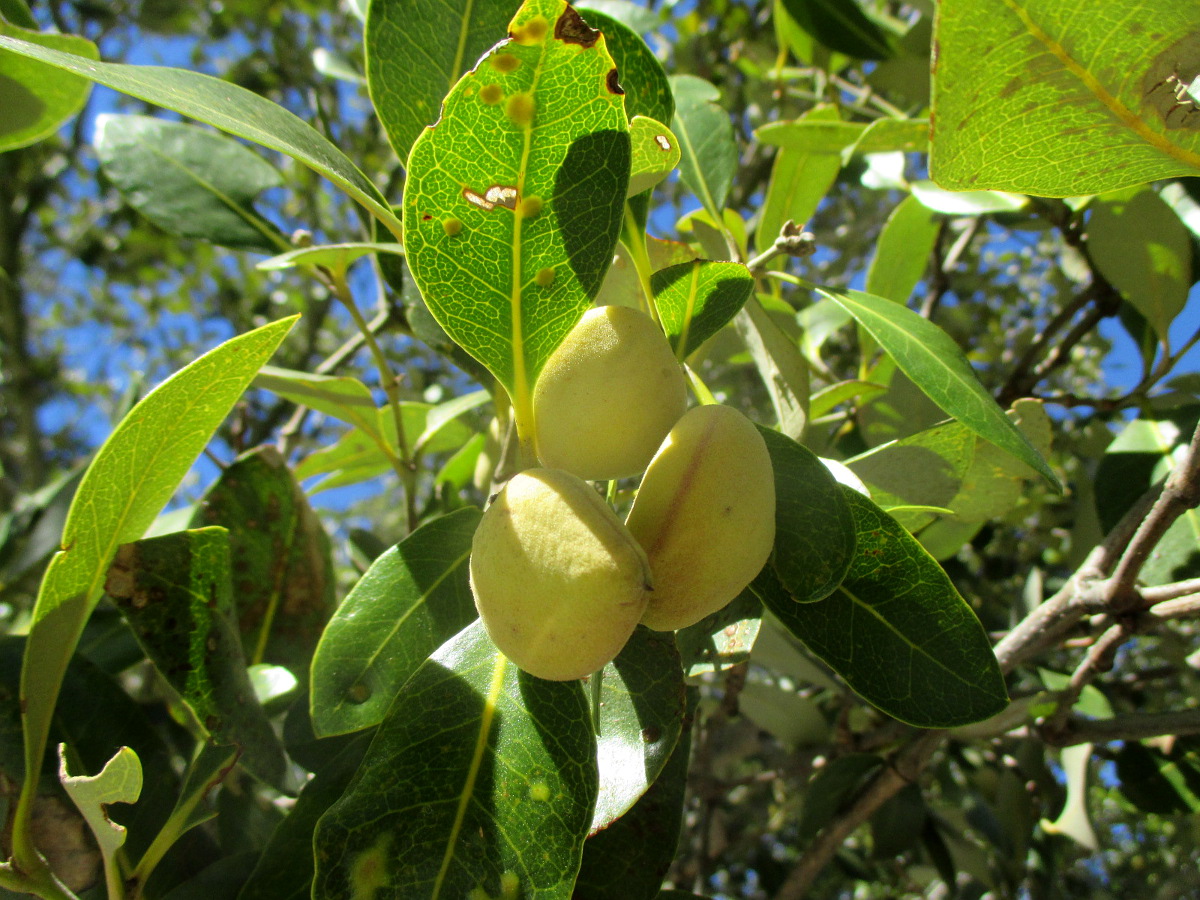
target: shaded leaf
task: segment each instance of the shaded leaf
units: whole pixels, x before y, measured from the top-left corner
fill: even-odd
[[[228,530],[233,578],[234,619],[241,637],[244,656],[250,666],[266,663],[285,666],[300,679],[304,677],[321,632],[334,609],[334,577],[329,539],[282,456],[271,446],[246,452],[224,470],[198,504],[189,527],[221,526]]]
[[[1076,8],[1051,0],[1034,0],[1018,5],[1002,0],[949,0],[941,5],[935,27],[935,43],[939,48],[933,79],[934,128],[930,164],[933,179],[951,190],[1001,189],[1054,197],[1098,193],[1177,175],[1195,174],[1200,167],[1200,110],[1194,101],[1177,98],[1180,76],[1194,74],[1200,58],[1200,39],[1191,0],[1103,0],[1089,5],[1086,18],[1078,18]],[[1137,21],[1155,23],[1153,28],[1130,28]]]
[[[506,892],[530,898],[567,896],[576,875],[596,793],[595,747],[587,701],[580,682],[545,682],[522,673],[496,650],[478,621],[448,642],[413,675],[380,726],[360,769],[342,798],[321,818],[313,840],[318,860],[313,893],[315,900],[354,897],[367,888],[393,896],[464,896],[477,887],[494,896]]]
[[[818,771],[810,782],[804,798],[804,804],[797,830],[799,840],[807,840],[816,835],[838,812],[852,801],[858,791],[884,764],[882,757],[866,753],[849,753],[835,758]]]
[[[876,23],[866,16],[855,0],[783,0],[783,5],[796,24],[830,49],[859,59],[882,60],[892,57],[892,50],[887,36]]]
[[[959,346],[942,330],[916,313],[890,301],[861,292],[819,289],[820,293],[835,301],[850,313],[894,359],[897,365],[940,408],[979,435],[1012,455],[1040,474],[1053,487],[1060,490],[1060,483],[1047,463],[1024,435],[1009,419],[982,385]]]
[[[707,81],[692,75],[676,75],[669,78],[676,104],[672,128],[679,141],[681,150],[680,177],[714,219],[719,222],[738,165],[737,148],[733,126],[728,113],[716,103],[720,96],[718,89]]]
[[[467,508],[427,523],[378,558],[349,593],[326,628],[313,658],[311,707],[314,732],[321,737],[368,728],[381,722],[401,686],[431,653],[477,617],[468,582],[467,566],[472,538],[481,514],[476,508]]]
[[[104,173],[135,209],[163,230],[183,237],[200,239],[235,248],[276,254],[290,245],[277,228],[254,211],[252,202],[262,191],[282,185],[281,173],[260,156],[226,136],[196,126],[137,115],[103,114],[97,117],[93,142]]]
[[[785,334],[765,310],[757,298],[748,299],[736,316],[734,322],[738,332],[749,351],[769,396],[781,431],[789,437],[798,439],[803,433],[808,417],[808,402],[810,387],[808,364],[801,353],[797,341]]]
[[[690,679],[707,672],[718,672],[749,659],[760,630],[763,611],[761,602],[748,590],[744,590],[740,595],[724,607],[676,633],[676,639],[685,675]]]
[[[447,0],[435,4],[420,0],[373,0],[368,4],[364,39],[366,77],[372,105],[397,156],[403,163],[422,129],[437,120],[443,98],[484,53],[506,35],[505,28],[519,4],[513,0]]]
[[[765,604],[807,647],[846,680],[859,695],[893,717],[919,727],[946,728],[981,720],[1002,710],[1008,703],[1005,685],[983,627],[943,571],[907,532],[872,502],[849,488],[842,488],[855,517],[857,547],[853,563],[842,585],[822,602],[799,604],[787,598],[769,566],[752,585]]]
[[[234,618],[228,533],[222,528],[203,528],[125,544],[119,548],[105,583],[105,590],[124,615],[150,660],[193,712],[197,723],[219,743],[237,745],[247,768],[270,785],[282,782],[285,764],[282,749],[250,683]]]
[[[515,37],[496,46],[446,97],[441,118],[413,144],[404,203],[407,263],[428,308],[450,337],[487,367],[510,394],[522,440],[529,439],[532,416],[532,386],[545,361],[590,305],[612,257],[624,204],[630,161],[628,126],[621,95],[614,93],[615,68],[602,39],[562,0],[527,0],[508,28]]]
[[[4,114],[0,121],[0,153],[33,144],[48,137],[83,108],[92,88],[88,81],[26,58],[0,52],[0,85],[4,98]],[[37,32],[35,24],[25,7],[22,15],[11,24],[0,19],[0,37],[9,36],[45,47],[68,52],[84,59],[99,59],[99,51],[93,43],[80,36]]]
[[[651,287],[663,328],[678,359],[684,359],[710,337],[731,321],[753,293],[754,281],[747,268],[742,263],[706,260],[693,261],[658,270],[651,276]]]
[[[142,769],[137,754],[128,747],[121,747],[96,776],[71,775],[68,770],[66,744],[59,744],[60,780],[68,794],[85,819],[97,842],[105,861],[106,868],[115,865],[115,855],[126,841],[126,829],[108,818],[106,807],[113,803],[136,803],[140,796],[142,785]]]
[[[767,732],[785,747],[791,749],[807,746],[823,746],[830,739],[832,729],[821,710],[821,704],[817,698],[803,696],[795,691],[759,680],[748,680],[738,695],[738,710],[758,728]]]
[[[1193,814],[1200,811],[1200,748],[1194,739],[1178,738],[1173,741],[1169,752],[1139,742],[1127,741],[1117,753],[1115,759],[1121,794],[1140,810],[1161,815]]]

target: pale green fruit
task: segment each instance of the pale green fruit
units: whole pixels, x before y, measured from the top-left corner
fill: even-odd
[[[639,310],[621,306],[604,306],[589,310],[547,361],[536,383],[533,398],[536,452],[546,467],[565,469],[587,480],[617,479],[642,473],[673,424],[682,416],[686,407],[686,384],[683,372],[659,326]]]
[[[476,607],[493,642],[518,667],[539,678],[567,681],[591,674],[612,660],[625,645],[644,612],[651,573],[644,552],[602,498],[581,479],[563,470],[530,469],[513,477],[486,511],[474,535],[469,570]]]
[[[708,405],[692,409],[673,428],[648,467],[626,524],[648,555],[655,586],[642,621],[652,629],[666,631],[689,626],[731,602],[756,576],[771,555],[775,534],[775,491],[773,470],[765,442],[753,424],[741,413],[728,406]]]

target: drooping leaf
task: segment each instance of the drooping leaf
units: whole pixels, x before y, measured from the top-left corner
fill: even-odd
[[[835,301],[850,313],[894,359],[897,365],[940,408],[979,435],[1012,455],[1040,474],[1054,489],[1060,489],[1059,481],[1047,463],[982,386],[961,349],[945,332],[916,313],[888,300],[858,291],[839,291],[819,289],[820,293]]]
[[[399,160],[404,161],[422,129],[437,120],[443,98],[484,53],[506,35],[505,28],[519,4],[516,0],[449,0],[440,4],[417,0],[374,0],[368,5],[364,40],[367,82],[374,109]]]
[[[693,696],[681,733],[658,777],[628,812],[604,829],[590,836],[584,845],[582,862],[572,895],[572,900],[653,900],[658,897],[661,884],[674,858],[681,828],[691,744],[691,718],[696,700]]]
[[[91,86],[88,81],[29,59],[0,52],[0,83],[4,98],[4,114],[0,119],[0,153],[34,144],[49,136],[82,109],[90,93]],[[11,24],[0,18],[0,37],[11,36],[40,46],[68,52],[84,59],[99,59],[99,51],[91,41],[79,36],[37,32],[35,23],[22,17],[22,22]]]
[[[1075,8],[1052,0],[1035,0],[1019,4],[1004,0],[950,0],[941,4],[934,34],[939,51],[933,79],[934,121],[930,169],[935,182],[952,190],[1000,189],[1053,197],[1098,193],[1200,170],[1200,107],[1186,95],[1178,97],[1179,85],[1195,74],[1200,52],[1194,5],[1188,0],[1103,0],[1089,5],[1086,18],[1080,19]],[[1152,22],[1153,28],[1130,28],[1130,22]]]
[[[134,407],[97,452],[76,493],[63,530],[62,549],[52,559],[41,584],[34,611],[21,675],[21,696],[25,711],[26,783],[22,808],[32,800],[33,783],[44,753],[46,736],[62,676],[88,617],[97,602],[109,564],[121,544],[137,540],[154,519],[259,368],[268,359],[297,320],[292,316],[226,342],[169,378]]]
[[[481,514],[474,508],[467,508],[427,523],[377,559],[349,593],[326,628],[313,658],[311,705],[313,728],[318,736],[334,735],[371,727],[381,722],[401,686],[429,655],[476,617],[466,571],[472,539]]]
[[[801,604],[788,599],[769,566],[752,585],[766,606],[817,656],[841,675],[860,696],[893,717],[919,727],[944,728],[978,721],[1002,710],[1008,702],[1004,681],[983,627],[942,569],[899,524],[858,492],[842,488],[854,514],[857,535],[855,557],[843,582],[830,596],[820,602]]]
[[[798,225],[805,225],[814,214],[821,200],[832,186],[841,168],[840,148],[832,150],[822,148],[809,150],[797,145],[780,148],[773,165],[757,228],[757,246],[760,251],[766,251],[781,233],[784,223],[790,219]],[[838,120],[837,107],[821,106],[808,111],[798,121]]]
[[[707,81],[692,75],[676,75],[669,79],[676,104],[672,128],[681,145],[680,175],[683,182],[697,197],[706,211],[719,223],[738,165],[737,148],[733,126],[728,113],[715,102],[721,97],[717,88]]]
[[[240,633],[245,660],[250,666],[266,663],[285,666],[298,678],[303,679],[323,628],[335,609],[334,576],[329,538],[281,455],[273,447],[265,446],[242,455],[226,468],[201,499],[189,527],[221,526],[228,531],[233,574],[234,620]]]
[[[738,332],[749,351],[772,403],[779,426],[783,433],[797,440],[803,433],[808,420],[808,402],[810,387],[808,364],[801,353],[797,341],[782,331],[757,298],[750,297],[733,319]]]
[[[851,564],[855,550],[856,528],[852,510],[839,484],[818,457],[786,435],[760,426],[759,430],[770,454],[776,484],[776,542],[770,564],[794,601],[805,603],[825,598],[842,582]]]
[[[695,260],[656,271],[651,278],[651,287],[664,331],[677,357],[682,360],[733,319],[754,291],[754,279],[742,263],[706,260]]]
[[[584,687],[578,682],[547,682],[524,674],[497,651],[478,621],[445,644],[411,678],[382,723],[362,765],[343,797],[320,820],[314,838],[317,861],[313,892],[315,900],[348,900],[369,889],[393,896],[462,897],[478,888],[490,894],[543,898],[568,896],[576,874],[596,794],[595,742]]]
[[[0,50],[8,50],[76,74],[129,95],[180,113],[287,155],[327,178],[368,209],[396,234],[401,233],[400,224],[376,187],[332,142],[283,107],[242,87],[211,76],[176,68],[93,62],[85,57],[40,47],[32,43],[0,35]]]
[[[686,705],[680,656],[670,633],[654,632],[639,626],[619,655],[602,669],[596,729],[599,773],[599,791],[590,829],[592,833],[607,827],[627,813],[655,782],[679,740]]]
[[[1087,242],[1090,257],[1100,272],[1147,321],[1161,339],[1166,339],[1171,324],[1184,308],[1192,282],[1192,238],[1185,226],[1153,189],[1145,187],[1130,195],[1126,193],[1100,198],[1089,206],[1091,213],[1088,223]],[[1199,111],[1196,117],[1200,128]]]
[[[628,127],[614,65],[601,35],[589,27],[563,0],[527,0],[508,27],[512,38],[496,46],[447,96],[439,122],[419,136],[410,155],[404,209],[407,263],[428,308],[450,337],[487,367],[510,394],[523,440],[532,422],[532,386],[545,361],[590,305],[612,257],[625,199],[630,160]]]
[[[913,196],[908,196],[891,213],[878,239],[867,275],[866,292],[904,305],[925,273],[938,231],[938,219],[929,209]]]
[[[283,184],[281,174],[261,156],[223,135],[195,126],[139,115],[104,114],[97,117],[93,142],[104,172],[132,206],[166,232],[204,240],[234,248],[277,254],[290,245],[277,229],[253,210],[253,200],[263,191]]]
[[[279,270],[299,266],[322,266],[335,271],[344,272],[358,259],[373,254],[403,255],[403,247],[397,243],[367,242],[350,242],[297,248],[259,262],[255,267],[261,270]]]
[[[865,15],[856,0],[783,0],[783,6],[798,25],[829,49],[860,59],[879,60],[890,58],[893,53],[888,37],[877,24]]]
[[[237,745],[247,768],[268,783],[281,784],[285,765],[282,749],[252,688],[235,623],[228,532],[223,528],[203,528],[125,544],[118,549],[104,587],[130,625],[150,660],[191,709],[199,725],[219,743]]]

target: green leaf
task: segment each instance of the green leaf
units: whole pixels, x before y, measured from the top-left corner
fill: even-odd
[[[290,317],[225,342],[171,377],[144,398],[118,426],[96,454],[74,498],[63,529],[62,550],[53,556],[38,592],[21,679],[21,695],[25,710],[27,782],[22,794],[22,809],[33,799],[29,773],[38,772],[61,678],[85,623],[100,596],[101,586],[118,546],[138,539],[158,514],[205,445],[246,388],[257,369],[269,358],[299,317]]]
[[[1200,48],[1193,3],[1188,0],[1097,0],[1081,19],[1075,7],[1052,0],[946,0],[940,5],[934,39],[939,50],[932,83],[935,119],[930,166],[933,180],[951,190],[998,189],[1056,197],[1098,193],[1200,170],[1200,113],[1193,99],[1176,97],[1181,82],[1195,74]],[[1153,28],[1130,28],[1130,22],[1153,22]]]
[[[360,769],[344,796],[321,818],[313,840],[318,860],[313,892],[314,900],[339,900],[378,891],[390,896],[462,897],[479,888],[493,896],[508,894],[532,899],[568,896],[575,878],[596,795],[597,774],[591,718],[581,682],[545,682],[522,673],[496,650],[478,621],[447,643],[413,675],[383,721]]]
[[[914,196],[908,196],[894,209],[881,232],[867,273],[866,292],[904,305],[927,269],[939,229],[937,217]]]
[[[793,438],[799,438],[803,434],[808,418],[808,403],[810,390],[809,369],[797,341],[784,332],[765,309],[757,298],[751,297],[734,318],[735,325],[754,362],[772,404],[781,432]]]
[[[651,288],[664,331],[677,357],[682,361],[704,342],[732,320],[753,293],[754,279],[742,263],[706,260],[694,260],[657,271],[651,276]]]
[[[721,215],[738,166],[737,146],[733,126],[728,113],[715,102],[720,99],[720,92],[710,83],[693,75],[676,75],[669,78],[676,105],[672,128],[681,145],[680,176],[683,182],[696,196],[715,221],[722,221]]]
[[[282,175],[262,157],[229,138],[194,125],[177,123],[140,115],[103,114],[97,117],[93,142],[104,173],[124,195],[128,203],[162,229],[176,235],[209,241],[233,248],[276,254],[290,245],[277,228],[253,211],[253,201],[262,191],[282,185]]]
[[[348,423],[379,442],[383,441],[378,408],[369,388],[355,377],[322,375],[264,365],[254,379],[254,386],[271,391],[288,400]]]
[[[816,836],[826,823],[851,801],[862,787],[885,762],[881,757],[866,753],[848,753],[832,760],[819,770],[811,781],[805,794],[801,818],[797,827],[798,839],[804,841]]]
[[[802,226],[813,216],[821,200],[833,185],[841,168],[840,150],[811,150],[794,146],[781,148],[773,163],[769,182],[762,206],[757,232],[757,245],[760,252],[768,249],[779,236],[786,221],[790,220]],[[835,106],[823,106],[807,111],[798,121],[838,120],[838,112]]]
[[[930,181],[918,181],[911,185],[912,196],[930,210],[947,215],[964,216],[974,216],[992,213],[1008,213],[1021,211],[1029,205],[1029,199],[1023,195],[996,191],[955,191],[942,188]]]
[[[866,16],[855,0],[783,0],[783,6],[798,25],[829,49],[860,59],[881,60],[891,58],[893,52],[887,36],[876,23]]]
[[[92,62],[85,57],[40,47],[28,42],[0,36],[0,50],[9,50],[81,76],[147,102],[170,109],[289,156],[332,181],[384,223],[398,236],[401,232],[400,225],[380,192],[332,142],[283,107],[244,88],[211,76],[175,68]]]
[[[403,247],[396,243],[354,242],[303,247],[260,261],[255,267],[261,270],[279,270],[300,266],[324,267],[334,271],[344,273],[358,259],[373,254],[403,255]]]
[[[842,489],[853,511],[857,535],[855,558],[841,586],[822,602],[801,604],[790,601],[769,566],[752,585],[766,606],[813,652],[845,679],[860,696],[891,716],[920,728],[947,728],[978,721],[1001,711],[1008,703],[1004,681],[982,625],[941,568],[906,531],[871,501],[846,487]]]
[[[680,657],[671,633],[654,632],[639,626],[617,658],[601,669],[598,704],[595,712],[599,776],[599,791],[590,829],[591,834],[608,827],[627,813],[655,782],[679,740],[686,705]]]
[[[593,27],[598,28],[604,35],[608,50],[617,66],[620,84],[625,93],[625,110],[630,120],[643,116],[661,123],[671,122],[676,105],[670,83],[661,63],[639,33],[648,31],[654,26],[638,29],[607,14],[594,2],[576,5],[579,11]]]
[[[1090,257],[1099,271],[1146,320],[1163,341],[1167,339],[1171,323],[1185,307],[1192,282],[1192,237],[1179,218],[1154,190],[1147,187],[1134,193],[1100,198],[1089,206],[1091,213],[1087,228],[1087,245]]]
[[[346,597],[325,630],[313,658],[311,700],[312,725],[317,736],[335,735],[371,727],[381,722],[401,686],[437,648],[477,617],[466,575],[472,537],[481,515],[477,508],[465,508],[421,526],[403,541],[379,556]]]
[[[420,0],[373,0],[368,4],[364,39],[368,88],[374,109],[398,158],[404,161],[422,129],[437,120],[443,98],[475,62],[506,33],[505,28],[519,4],[513,0],[449,0],[435,4]]]
[[[738,710],[757,728],[768,733],[785,747],[791,749],[807,746],[814,747],[825,745],[829,741],[832,729],[821,710],[822,701],[819,697],[805,696],[779,684],[755,679],[745,683],[738,696]]]
[[[419,453],[431,446],[436,446],[440,450],[453,448],[446,445],[445,438],[458,418],[490,401],[492,396],[484,389],[460,395],[443,402],[429,409],[425,419],[425,426],[415,440],[413,452]],[[462,443],[456,434],[448,441],[456,447]]]
[[[709,672],[719,672],[749,659],[760,632],[763,611],[761,602],[747,589],[727,605],[696,623],[676,632],[676,641],[685,675],[690,679]]]
[[[408,266],[429,310],[453,340],[487,367],[510,394],[522,440],[527,439],[532,420],[532,385],[548,357],[590,305],[613,255],[625,199],[630,157],[628,126],[612,60],[599,33],[591,30],[563,0],[527,0],[508,28],[515,37],[498,45],[447,95],[440,120],[416,140],[409,161],[404,217]]]
[[[4,97],[4,114],[0,121],[0,153],[31,145],[51,135],[64,123],[75,116],[84,107],[92,87],[87,81],[31,60],[0,52],[0,90]],[[98,59],[99,51],[93,43],[79,36],[59,34],[39,33],[25,10],[25,16],[13,17],[14,25],[0,19],[0,39],[13,36],[33,45],[65,51],[84,59]]]
[[[1070,838],[1093,853],[1099,852],[1100,846],[1089,818],[1087,807],[1087,784],[1088,768],[1093,748],[1093,744],[1085,743],[1061,749],[1061,763],[1067,783],[1067,798],[1060,815],[1053,822],[1043,819],[1041,823],[1042,829],[1051,834],[1060,834]]]
[[[29,8],[26,0],[0,0],[0,16],[12,24],[27,29],[36,30],[38,25]]]
[[[245,453],[226,468],[205,494],[191,520],[190,527],[221,526],[228,530],[236,603],[236,619],[245,659],[250,666],[266,663],[286,666],[298,678],[304,678],[321,632],[335,608],[334,575],[329,538],[281,455],[272,447],[262,447]]]
[[[691,745],[691,718],[695,705],[693,697],[682,731],[658,777],[628,812],[604,829],[590,836],[584,845],[581,867],[572,894],[572,900],[652,900],[659,895],[659,890],[674,858],[681,828]]]
[[[818,457],[787,436],[760,426],[759,430],[770,454],[776,484],[776,538],[771,565],[793,599],[805,603],[825,598],[842,582],[852,562],[856,540],[854,517],[841,487]]]
[[[125,844],[126,829],[108,818],[106,806],[113,803],[135,804],[140,796],[142,785],[142,769],[137,754],[128,747],[121,747],[97,775],[69,775],[65,744],[59,744],[60,780],[68,795],[84,817],[97,842],[107,867],[113,864],[116,852]]]
[[[858,321],[891,356],[902,371],[940,408],[976,433],[1034,469],[1055,489],[1061,490],[1059,481],[1047,463],[982,386],[959,346],[942,330],[916,313],[888,300],[858,291],[837,291],[818,288],[820,293],[838,303]]]
[[[928,148],[929,121],[921,119],[880,119],[870,125],[848,122],[826,121],[805,116],[795,120],[770,122],[755,130],[755,136],[763,143],[810,153],[868,154],[899,151],[910,152],[925,152]]]
[[[1170,752],[1138,742],[1127,741],[1115,757],[1116,769],[1122,795],[1140,810],[1161,815],[1193,814],[1200,811],[1200,748],[1194,738],[1176,738],[1171,743]]]
[[[245,766],[269,784],[280,784],[286,767],[281,747],[252,689],[236,626],[228,532],[223,528],[205,528],[124,544],[118,550],[105,582],[106,591],[129,623],[138,640],[165,680],[177,691],[194,714],[198,724],[219,743],[238,745]]]
[[[681,154],[678,141],[668,128],[657,121],[643,116],[637,116],[630,121],[631,155],[631,170],[627,196],[631,197],[651,189],[665,178],[679,163]]]

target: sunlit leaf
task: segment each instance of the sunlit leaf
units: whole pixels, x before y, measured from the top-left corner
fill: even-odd
[[[929,266],[929,255],[933,249],[938,232],[938,219],[918,198],[911,196],[905,198],[891,213],[880,235],[867,273],[866,292],[904,305]]]
[[[757,243],[760,251],[766,251],[781,233],[784,223],[790,219],[798,225],[805,225],[814,214],[821,200],[832,186],[841,168],[840,149],[807,149],[796,145],[779,149],[774,161],[759,220],[757,232]],[[808,111],[798,121],[836,120],[838,116],[837,107],[823,106]]]
[[[676,104],[672,128],[681,145],[680,176],[713,218],[719,222],[738,166],[737,148],[734,130],[728,113],[716,103],[721,94],[711,83],[692,75],[678,75],[669,78]]]
[[[784,333],[763,307],[757,298],[751,297],[737,314],[734,323],[753,360],[772,403],[781,431],[792,439],[800,439],[808,420],[808,402],[810,387],[808,364],[799,350],[798,342]]]
[[[82,109],[90,94],[91,86],[86,80],[29,59],[0,52],[0,81],[3,85],[4,113],[0,120],[0,153],[33,144],[53,134],[59,127]],[[98,59],[99,51],[93,43],[80,36],[37,32],[35,23],[21,16],[23,27],[0,20],[0,37],[10,36],[44,47],[65,51],[85,59]]]
[[[733,319],[754,291],[754,279],[742,263],[706,260],[695,260],[656,271],[651,278],[651,287],[664,331],[677,357],[682,360]]]

